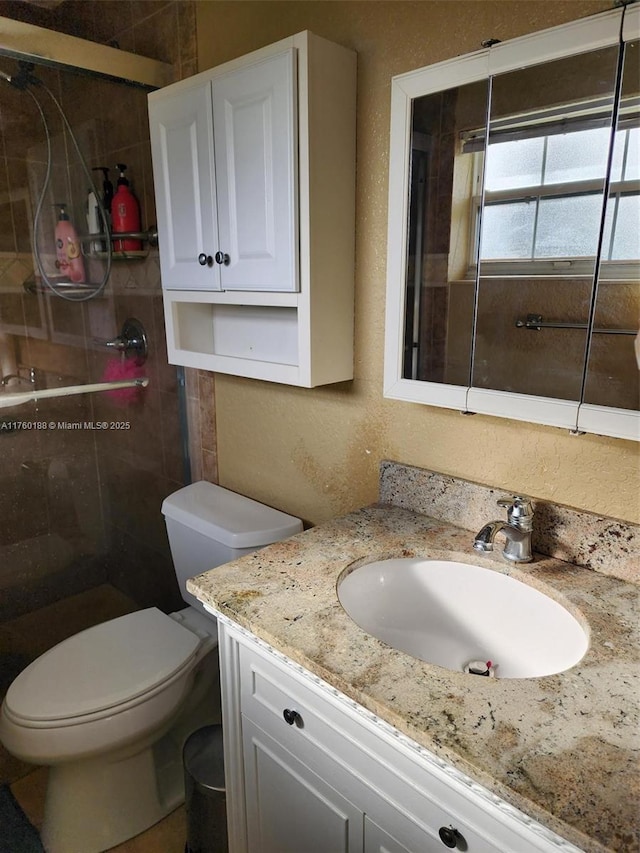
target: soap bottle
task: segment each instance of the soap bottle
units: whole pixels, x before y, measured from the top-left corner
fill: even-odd
[[[137,200],[131,191],[128,181],[124,174],[127,168],[126,164],[116,164],[120,174],[117,183],[117,189],[111,205],[112,232],[114,237],[120,232],[140,232],[140,208]],[[141,239],[127,238],[113,241],[114,250],[125,252],[141,251],[142,246]]]
[[[66,211],[67,203],[57,203],[56,206],[59,210],[57,223],[55,229],[56,254],[57,258],[56,265],[62,274],[68,276],[71,281],[76,283],[85,282],[85,268],[77,233]]]

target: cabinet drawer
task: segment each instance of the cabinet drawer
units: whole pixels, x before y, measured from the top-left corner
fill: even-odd
[[[414,849],[416,832],[434,840],[434,850],[447,849],[438,836],[439,829],[453,827],[462,835],[469,853],[524,853],[578,850],[559,837],[537,831],[534,822],[509,807],[498,812],[498,798],[488,799],[478,793],[479,786],[466,785],[435,762],[433,767],[373,720],[373,715],[365,716],[359,706],[294,664],[289,665],[268,651],[252,644],[241,643],[239,651],[241,667],[240,699],[242,714],[280,743],[283,747],[321,775],[328,760],[334,764],[333,776],[345,774],[351,780],[349,798],[384,829],[393,828],[393,838],[410,850]],[[319,755],[323,756],[322,767],[318,767]]]

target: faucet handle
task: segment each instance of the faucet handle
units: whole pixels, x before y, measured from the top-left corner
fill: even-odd
[[[525,496],[513,495],[511,496],[504,496],[496,501],[499,506],[507,508],[507,514],[509,523],[522,530],[531,531],[533,524],[534,511],[531,498]]]

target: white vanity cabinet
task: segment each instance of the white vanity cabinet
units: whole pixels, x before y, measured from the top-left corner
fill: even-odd
[[[559,851],[578,853],[576,848],[415,744],[336,690],[220,615],[219,628],[228,824],[231,853],[384,853],[438,853],[448,848],[477,853],[549,853]]]
[[[193,367],[309,387],[352,378],[355,178],[355,53],[305,31],[250,54],[149,94],[149,115],[169,362]]]

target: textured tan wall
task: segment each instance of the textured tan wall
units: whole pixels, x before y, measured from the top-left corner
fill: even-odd
[[[629,442],[592,436],[570,437],[566,431],[483,416],[464,417],[456,412],[386,400],[382,397],[390,82],[392,75],[479,48],[482,40],[491,37],[505,39],[605,10],[611,5],[605,0],[494,0],[471,2],[312,2],[222,2],[207,0],[197,3],[198,63],[202,70],[306,28],[358,51],[358,112],[356,321],[355,381],[310,391],[218,375],[215,384],[220,484],[282,508],[315,523],[376,499],[379,459],[388,458],[634,521],[640,521],[640,484],[637,447]]]

